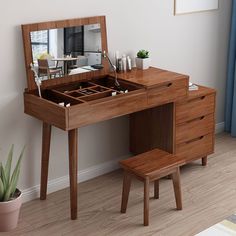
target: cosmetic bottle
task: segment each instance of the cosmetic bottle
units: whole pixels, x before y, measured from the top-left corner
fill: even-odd
[[[128,55],[127,58],[127,70],[130,71],[132,70],[131,61],[131,59]]]
[[[122,63],[123,71],[126,72],[127,66],[126,56],[125,53],[122,57]]]
[[[120,62],[118,62],[119,58],[119,51],[116,51],[115,54],[115,65],[117,69],[118,72],[119,68],[118,70],[119,65],[118,63]]]
[[[123,70],[123,65],[122,60],[120,57],[118,60],[118,65],[117,69],[118,67],[118,72],[122,72]]]

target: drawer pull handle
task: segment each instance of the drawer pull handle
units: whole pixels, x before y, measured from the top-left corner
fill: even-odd
[[[204,138],[204,136],[202,136],[197,138],[196,138],[186,142],[186,144],[189,144],[196,141],[200,140]]]
[[[205,116],[201,116],[203,117],[193,119],[186,122],[186,123],[190,123],[195,121],[202,120],[206,117]]]
[[[188,104],[189,103],[196,101],[203,100],[207,97],[205,96],[200,96],[202,97],[198,97],[191,100],[188,100]]]
[[[173,84],[174,83],[169,83],[167,84],[167,83],[154,88],[152,89],[156,91],[157,89],[161,89],[160,90],[166,89],[172,86]]]

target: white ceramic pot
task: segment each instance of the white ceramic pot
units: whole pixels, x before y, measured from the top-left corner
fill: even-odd
[[[18,222],[19,214],[22,203],[22,195],[20,191],[18,190],[20,195],[15,199],[10,201],[4,202],[0,202],[0,232],[4,232],[12,230],[17,227]]]
[[[140,69],[144,70],[149,68],[150,66],[151,59],[149,58],[143,58],[145,59],[140,58],[136,58],[136,66],[139,70]]]

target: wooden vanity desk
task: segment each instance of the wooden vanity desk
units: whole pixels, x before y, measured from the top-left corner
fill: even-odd
[[[114,79],[109,72],[109,67],[106,59],[102,58],[103,69],[91,72],[42,81],[42,98],[39,97],[33,74],[29,67],[33,59],[31,48],[30,31],[50,29],[65,27],[75,27],[88,24],[100,24],[102,43],[102,50],[107,50],[105,16],[93,17],[26,25],[22,26],[25,54],[25,61],[28,80],[28,86],[24,94],[24,108],[26,113],[42,121],[42,154],[40,199],[45,200],[47,191],[48,172],[51,132],[52,125],[68,132],[69,160],[70,187],[71,219],[77,219],[77,188],[78,156],[78,128],[102,121],[129,114],[130,120],[130,151],[137,154],[157,147],[172,153],[183,153],[183,159],[190,155],[184,149],[184,145],[191,145],[194,140],[206,147],[203,152],[193,158],[189,157],[189,161],[195,159],[202,158],[213,152],[214,142],[213,142],[215,91],[201,88],[195,96],[189,95],[188,88],[189,76],[152,67],[147,70],[140,70],[134,69],[130,72],[118,74],[118,80],[122,88],[128,89],[128,93],[123,93],[114,86]],[[202,126],[201,132],[197,132],[197,138],[193,135],[188,136],[188,132],[185,128],[191,127],[192,123]],[[182,115],[186,112],[185,107],[191,110],[192,116]],[[195,113],[195,104],[200,106]],[[205,141],[213,140],[205,146]],[[184,137],[180,136],[183,131]],[[63,102],[63,106],[58,104]]]

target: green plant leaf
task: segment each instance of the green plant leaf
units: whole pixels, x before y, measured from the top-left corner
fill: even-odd
[[[6,189],[8,184],[7,183],[5,171],[3,167],[2,162],[0,166],[1,172],[1,177],[0,175],[4,188]]]
[[[6,197],[7,198],[9,199],[14,192],[15,192],[19,177],[20,171],[20,166],[23,155],[25,149],[25,145],[22,150],[18,160],[15,168],[11,177],[9,188],[9,189],[6,193],[7,196]],[[4,198],[5,199],[5,195]]]
[[[144,58],[149,58],[149,51],[142,49],[143,50],[139,50],[137,54],[137,57],[139,58],[146,59]]]
[[[14,149],[14,145],[12,144],[10,151],[8,155],[7,163],[6,164],[5,168],[5,172],[7,184],[9,184],[11,171],[12,159]]]
[[[3,201],[9,201],[11,197],[14,193],[15,192],[17,183],[19,178],[20,171],[19,167],[16,171],[16,172],[13,173],[10,183],[5,193]]]
[[[0,177],[0,203],[2,201],[4,194],[5,191],[2,180],[1,179]]]

